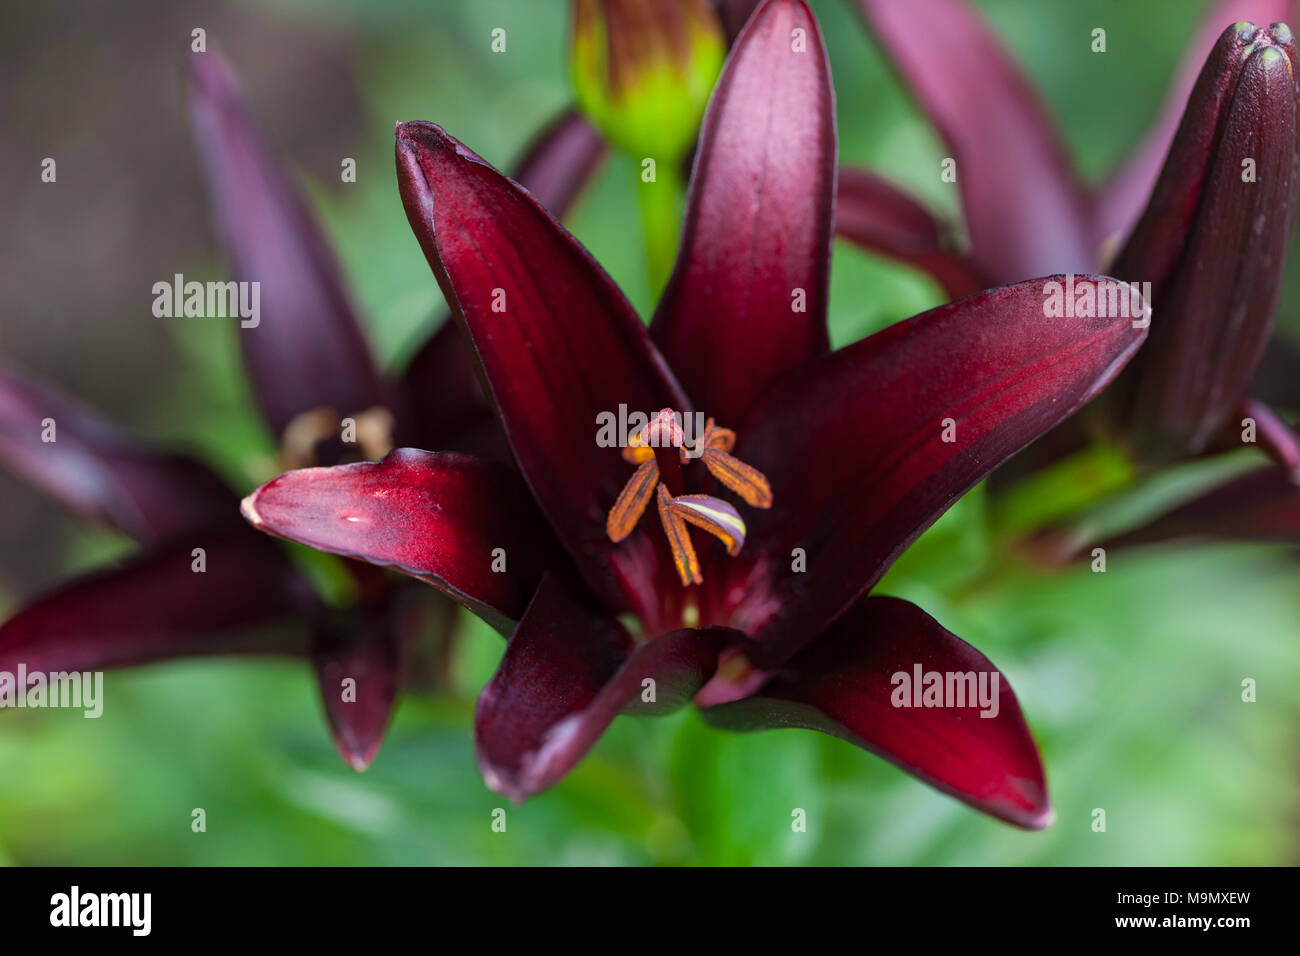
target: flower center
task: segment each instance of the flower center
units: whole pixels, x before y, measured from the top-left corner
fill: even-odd
[[[773,495],[765,475],[729,454],[735,444],[735,432],[715,426],[713,419],[707,419],[704,431],[689,449],[684,444],[684,433],[673,410],[665,408],[632,438],[622,452],[625,460],[638,466],[608,514],[606,530],[611,541],[618,542],[627,537],[636,526],[656,490],[659,517],[684,587],[702,583],[701,569],[686,526],[698,526],[721,540],[731,555],[737,555],[744,542],[746,527],[737,510],[724,500],[708,495],[684,494],[683,467],[695,460],[702,461],[712,476],[755,508],[770,509]]]

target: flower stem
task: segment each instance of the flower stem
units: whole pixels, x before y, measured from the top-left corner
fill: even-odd
[[[671,273],[676,256],[685,191],[685,184],[676,159],[657,164],[652,181],[645,181],[647,173],[643,166],[638,172],[639,177],[638,188],[645,245],[648,278],[652,297],[657,300]]]

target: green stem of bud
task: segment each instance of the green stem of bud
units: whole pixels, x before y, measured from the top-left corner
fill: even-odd
[[[645,182],[643,173],[637,184],[642,220],[648,278],[652,297],[657,300],[669,278],[676,259],[685,200],[685,182],[679,170],[680,160],[673,158],[658,165],[654,181]]]

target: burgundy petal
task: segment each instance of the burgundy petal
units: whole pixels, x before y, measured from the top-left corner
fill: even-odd
[[[199,154],[208,181],[217,233],[234,281],[260,283],[260,322],[255,327],[239,328],[239,339],[254,394],[276,436],[298,413],[327,406],[343,416],[390,403],[361,331],[335,259],[308,208],[264,142],[242,98],[234,73],[219,52],[210,47],[207,53],[191,55],[192,120]]]
[[[1113,432],[1126,438],[1145,461],[1160,462],[1203,451],[1243,397],[1269,337],[1297,204],[1297,119],[1296,50],[1289,29],[1279,25],[1276,36],[1243,23],[1225,30],[1203,70],[1146,211],[1114,267],[1115,274],[1132,281],[1150,281],[1157,314],[1149,343],[1101,403]]]
[[[869,250],[890,257],[926,272],[941,285],[950,298],[960,298],[989,286],[967,256],[956,251],[947,227],[934,218],[924,206],[896,187],[864,170],[847,168],[840,170],[835,221],[837,234]]]
[[[698,409],[726,424],[738,421],[776,376],[828,348],[826,313],[835,190],[836,144],[833,91],[819,27],[802,0],[771,0],[757,11],[736,42],[715,89],[700,136],[677,263],[653,321],[652,334]]]
[[[594,438],[603,414],[617,414],[621,404],[648,415],[665,406],[683,410],[688,405],[627,300],[594,260],[537,202],[438,127],[428,123],[405,123],[397,129],[398,178],[408,217],[454,313],[469,334],[518,464],[545,515],[599,595],[613,605],[645,610],[657,600],[658,576],[667,582],[644,531],[615,546],[605,535],[605,516],[629,475],[618,449],[599,447]]]
[[[1146,336],[1132,319],[1055,316],[1058,276],[987,291],[916,316],[798,370],[773,391],[738,434],[737,454],[768,476],[775,500],[772,510],[749,512],[749,548],[765,553],[752,573],[770,587],[753,580],[746,587],[755,603],[739,610],[738,626],[757,640],[773,664],[787,658],[872,586],[915,537],[998,464],[1077,410],[1109,382]],[[1072,277],[1074,297],[1087,287],[1095,294],[1106,278]],[[804,549],[807,573],[791,570],[794,548]],[[751,575],[741,555],[731,574]],[[740,582],[722,582],[723,591]]]
[[[361,609],[326,622],[313,636],[310,648],[327,717],[336,745],[344,759],[354,770],[364,771],[372,762],[391,719],[397,695],[405,639],[400,612],[395,605],[386,604],[378,608]]]
[[[184,656],[270,651],[301,651],[301,646],[283,643],[290,637],[261,628],[316,610],[315,594],[275,543],[242,528],[217,534],[195,533],[189,540],[134,558],[120,567],[76,579],[26,605],[0,627],[0,669],[12,672],[20,662],[30,671],[94,670],[153,662]],[[196,571],[196,548],[202,548],[205,571]]]
[[[198,528],[226,525],[236,526],[236,496],[206,467],[190,457],[158,451],[122,432],[73,399],[0,363],[0,461],[75,513],[109,525],[143,543],[155,543]]]
[[[704,709],[703,716],[717,726],[740,731],[799,726],[839,737],[881,756],[933,786],[982,811],[1021,827],[1040,830],[1054,819],[1040,757],[1009,682],[984,655],[952,634],[917,606],[896,598],[870,597],[858,602],[832,629],[790,661],[784,670],[747,699]],[[964,695],[984,681],[984,695],[978,702],[955,696],[941,701],[949,706],[923,706],[920,694],[929,673],[938,673]],[[975,674],[975,687],[950,676]],[[922,686],[911,684],[919,668]]]
[[[1028,82],[974,10],[963,0],[855,0],[857,8],[952,152],[975,262],[996,282],[1017,281],[1025,277],[1065,271],[1086,272],[1095,267],[1089,205],[1048,116]]]
[[[396,569],[430,583],[504,632],[522,613],[548,562],[551,538],[517,475],[506,466],[474,460],[458,454],[396,449],[380,462],[291,471],[264,485],[244,501],[245,516],[258,529],[324,551]]]
[[[1298,25],[1296,0],[1217,0],[1203,17],[1194,39],[1186,50],[1160,112],[1143,141],[1133,153],[1114,173],[1097,198],[1097,238],[1099,242],[1112,235],[1127,236],[1145,207],[1168,153],[1194,85],[1209,54],[1226,27],[1236,22],[1249,21],[1264,27],[1277,21]]]
[[[621,710],[654,715],[670,713],[686,703],[713,674],[721,646],[744,636],[725,628],[683,629],[668,633],[638,646],[616,620],[574,602],[553,579],[546,578],[516,629],[496,674],[480,695],[475,718],[475,735],[480,768],[488,786],[518,802],[550,786],[573,769]],[[652,689],[654,701],[645,699]]]
[[[417,353],[404,371],[403,382],[408,395],[409,421],[401,424],[407,437],[398,441],[422,448],[462,452],[490,460],[510,460],[510,452],[490,404],[479,383],[472,352],[455,322],[444,319],[437,331]],[[541,132],[518,163],[511,176],[556,218],[562,220],[603,159],[607,149],[596,130],[574,109],[564,111]]]

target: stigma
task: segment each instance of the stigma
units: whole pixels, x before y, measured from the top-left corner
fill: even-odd
[[[666,408],[630,439],[621,452],[626,461],[637,466],[607,516],[606,531],[611,541],[620,542],[632,532],[646,510],[652,496],[656,497],[658,514],[683,586],[703,583],[700,564],[689,535],[688,526],[698,527],[720,539],[731,556],[738,554],[745,540],[746,526],[737,510],[725,500],[708,495],[684,493],[683,468],[694,461],[701,461],[712,476],[752,507],[770,509],[773,500],[769,483],[762,473],[731,455],[737,437],[732,430],[716,427],[713,419],[708,419],[703,432],[692,445],[686,446],[683,430],[673,410]]]

